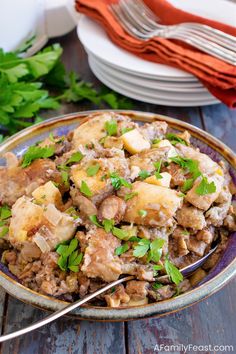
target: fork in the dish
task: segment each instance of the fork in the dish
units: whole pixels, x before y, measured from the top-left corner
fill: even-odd
[[[158,23],[159,19],[144,3],[142,0],[120,0],[119,3],[113,4],[110,5],[110,9],[126,31],[131,34],[131,35],[144,41],[154,37],[160,37],[164,38],[177,39],[187,43],[205,52],[223,60],[231,64],[236,65],[236,37],[209,26],[197,23],[183,23],[176,25],[162,25]]]

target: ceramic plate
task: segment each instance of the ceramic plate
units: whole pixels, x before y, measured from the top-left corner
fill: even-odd
[[[177,89],[175,93],[171,92],[156,90],[147,89],[142,87],[141,88],[136,85],[130,84],[126,81],[121,80],[113,77],[100,70],[89,58],[90,67],[96,77],[107,86],[121,94],[131,98],[150,103],[177,107],[178,106],[200,106],[212,104],[219,103],[219,101],[209,94],[207,97],[196,97],[200,95],[196,93],[191,96],[188,94],[178,93]]]
[[[196,288],[179,296],[164,301],[136,307],[111,308],[94,306],[84,306],[73,311],[70,315],[83,319],[106,321],[121,321],[162,315],[177,311],[193,304],[205,298],[225,285],[236,273],[236,232],[231,236],[227,247],[218,264]],[[192,136],[192,140],[193,144],[216,161],[223,160],[229,166],[231,174],[236,184],[236,156],[230,149],[217,139],[205,132],[185,122],[164,116],[148,113],[133,111],[119,111],[120,114],[124,114],[129,116],[134,120],[141,123],[157,120],[166,121],[170,127],[179,131],[189,130]],[[87,119],[88,115],[98,113],[98,111],[88,112],[76,113],[51,119],[39,124],[26,129],[13,136],[0,145],[0,157],[7,151],[12,151],[19,156],[30,146],[36,142],[45,138],[51,132],[56,135],[62,135],[66,134]],[[21,300],[43,309],[55,311],[64,307],[67,303],[49,296],[45,296],[35,292],[21,285],[9,271],[5,265],[0,262],[0,284],[7,292]],[[0,158],[0,165],[4,164],[4,160]]]

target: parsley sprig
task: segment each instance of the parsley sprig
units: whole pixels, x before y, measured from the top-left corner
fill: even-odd
[[[118,175],[118,173],[114,172],[110,174],[111,183],[115,190],[117,190],[121,188],[121,186],[128,187],[126,188],[131,188],[131,184],[123,178]]]
[[[187,146],[188,144],[185,140],[181,138],[177,135],[173,133],[170,133],[166,134],[166,139],[168,139],[173,146],[174,144],[174,146],[179,143]]]
[[[47,158],[51,157],[55,154],[55,150],[53,146],[39,147],[41,146],[30,146],[26,152],[23,156],[23,160],[21,166],[24,168],[30,165],[34,160],[42,158]]]
[[[143,257],[147,254],[147,262],[152,261],[156,263],[159,261],[162,255],[162,249],[164,245],[165,241],[166,240],[160,239],[155,239],[155,240],[151,242],[150,240],[145,239],[141,239],[134,247],[133,255],[138,258],[142,258]]]
[[[7,205],[3,205],[5,206],[0,207],[0,238],[4,237],[8,232],[9,231],[9,227],[6,225],[8,220],[11,216],[11,210]]]
[[[70,270],[74,272],[78,272],[79,270],[79,266],[83,258],[83,254],[81,252],[79,253],[78,247],[79,241],[75,238],[73,238],[68,245],[62,244],[58,245],[56,251],[60,256],[57,263],[61,270],[66,271]]]

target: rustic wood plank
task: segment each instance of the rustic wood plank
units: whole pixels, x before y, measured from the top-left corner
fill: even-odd
[[[4,322],[5,307],[7,299],[6,298],[6,293],[2,287],[0,287],[0,328],[2,329]]]
[[[235,317],[236,305],[233,294],[235,293],[236,279],[235,279],[221,291],[200,303],[177,313],[166,316],[158,319],[144,320],[128,323],[128,332],[129,354],[135,354],[139,353],[146,354],[152,353],[156,345],[174,345],[181,344],[185,345],[189,344],[198,345],[233,345],[236,349],[235,326]],[[180,353],[180,350],[170,350],[171,353]],[[164,353],[164,350],[158,350],[154,353]],[[204,352],[202,353],[210,353],[208,351]],[[191,350],[186,352],[192,352]]]
[[[89,354],[93,353],[100,354],[110,354],[115,347],[115,354],[125,354],[124,331],[124,323],[105,323],[81,321],[64,317],[54,322],[31,333],[7,342],[3,343],[1,353],[8,354],[16,353],[19,354],[40,354],[38,353],[55,354],[73,353],[80,354]],[[30,324],[37,320],[41,319],[48,314],[19,301],[11,297],[9,300],[6,318],[5,333],[14,331]]]
[[[236,140],[235,136],[236,130],[236,110],[228,109],[224,104],[220,104],[215,106],[211,105],[202,108],[202,116],[205,127],[207,131],[222,141],[230,147],[236,152]]]

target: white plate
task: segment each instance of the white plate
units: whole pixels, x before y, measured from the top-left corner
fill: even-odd
[[[90,62],[95,64],[101,71],[109,75],[111,75],[119,80],[127,81],[130,84],[137,85],[144,88],[150,88],[156,90],[161,90],[171,92],[177,92],[175,91],[186,93],[208,93],[207,89],[199,82],[194,83],[188,82],[169,82],[152,79],[145,78],[137,76],[131,74],[117,69],[99,60],[91,54],[89,56]]]
[[[110,76],[107,77],[105,73],[99,71],[91,62],[90,64],[91,69],[96,77],[107,86],[119,93],[128,97],[144,102],[162,105],[171,106],[175,106],[175,107],[179,106],[183,107],[196,106],[202,106],[206,105],[219,103],[219,101],[213,97],[212,98],[198,99],[186,100],[186,96],[182,94],[182,100],[175,99],[175,96],[170,97],[162,95],[163,98],[161,98],[156,94],[151,95],[147,94],[144,90],[138,91],[136,87],[130,86],[125,81],[123,84],[119,82],[115,79]]]
[[[92,52],[93,55],[112,66],[119,68],[120,70],[130,72],[137,75],[152,78],[154,77],[162,80],[185,81],[198,81],[195,77],[184,71],[169,66],[146,61],[118,47],[110,40],[101,26],[95,22],[81,15],[77,29],[79,37],[86,50]],[[186,1],[178,0],[169,0],[172,4],[183,9],[196,14],[221,21],[235,26],[235,5],[228,1],[220,0],[190,0]]]

